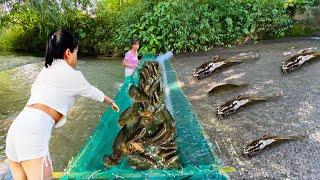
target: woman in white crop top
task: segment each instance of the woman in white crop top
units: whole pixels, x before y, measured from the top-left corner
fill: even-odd
[[[14,179],[47,179],[51,177],[52,173],[52,166],[49,154],[49,142],[51,135],[51,131],[53,127],[59,127],[65,124],[68,110],[72,107],[76,96],[83,96],[97,101],[104,102],[111,105],[114,110],[119,111],[119,109],[115,102],[98,89],[90,84],[85,78],[81,72],[74,69],[76,65],[77,61],[78,42],[70,32],[64,30],[60,30],[49,35],[46,48],[45,61],[45,66],[40,72],[32,86],[31,91],[31,95],[26,106],[13,122],[8,131],[6,142],[6,151],[7,161],[11,169]]]

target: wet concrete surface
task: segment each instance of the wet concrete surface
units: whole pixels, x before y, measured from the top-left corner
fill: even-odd
[[[216,147],[216,153],[220,158],[223,165],[235,167],[237,171],[229,174],[231,179],[320,179],[320,97],[320,59],[308,62],[301,68],[287,75],[283,75],[280,70],[281,62],[286,59],[285,52],[311,47],[317,47],[320,52],[320,40],[316,38],[300,38],[298,39],[286,39],[260,42],[256,44],[230,48],[221,48],[206,52],[181,54],[174,56],[172,63],[177,72],[181,87],[188,98],[210,140]],[[261,54],[259,60],[252,60],[214,72],[210,77],[197,82],[192,76],[193,69],[217,55],[227,57],[249,51],[257,51]],[[242,108],[237,112],[219,121],[216,115],[217,107],[241,94],[269,95],[280,92],[284,94],[277,99],[259,103]],[[242,150],[247,143],[266,134],[271,135],[306,135],[303,140],[288,142],[265,150],[252,158],[247,158],[242,155]],[[206,93],[213,85],[226,80],[237,82],[250,82],[246,87],[223,90],[210,96]]]

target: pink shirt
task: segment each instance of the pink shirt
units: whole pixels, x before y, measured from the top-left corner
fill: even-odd
[[[125,54],[125,58],[123,59],[127,60],[129,64],[133,66],[137,66],[139,62],[138,57],[138,53],[136,54],[132,54],[134,53],[130,50]],[[132,67],[127,66],[126,68],[134,69],[136,68]]]

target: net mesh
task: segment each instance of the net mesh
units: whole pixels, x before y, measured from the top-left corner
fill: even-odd
[[[206,141],[206,136],[199,123],[196,115],[192,112],[190,103],[185,96],[181,88],[178,86],[176,73],[169,61],[162,62],[164,84],[166,105],[171,113],[176,123],[177,145],[179,157],[181,164],[181,168],[177,169],[152,169],[144,171],[139,171],[132,169],[129,165],[125,156],[118,165],[108,168],[103,165],[103,158],[104,154],[112,154],[112,143],[120,129],[118,125],[118,121],[119,115],[133,103],[128,94],[128,90],[131,85],[138,85],[140,76],[137,70],[130,77],[126,77],[122,86],[118,92],[115,99],[120,108],[120,113],[114,112],[109,106],[106,110],[101,118],[100,122],[84,146],[80,151],[75,158],[72,159],[62,179],[77,179],[90,178],[113,179],[122,178],[139,179],[143,178],[154,179],[180,179],[184,178],[197,179],[227,179],[226,175],[219,172],[218,169],[220,165],[218,158],[214,154],[214,146]],[[149,55],[145,55],[141,61],[140,66],[145,62],[155,60],[157,56]]]

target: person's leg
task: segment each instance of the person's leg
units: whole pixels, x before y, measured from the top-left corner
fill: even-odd
[[[45,179],[43,180],[51,179],[52,177],[52,167],[50,159],[45,157],[43,157],[39,158],[30,160],[22,161],[21,164],[26,175],[28,179],[36,180],[40,180]]]
[[[14,123],[12,123],[12,124],[8,131],[6,139],[6,150],[5,150],[7,158],[5,162],[9,165],[12,176],[15,180],[26,180],[27,178],[22,166],[21,165],[17,157],[14,145],[14,138],[13,134],[15,134],[12,132],[14,128]]]
[[[6,161],[9,166],[11,170],[12,175],[15,180],[27,180],[27,177],[23,169],[23,168],[20,163],[15,162],[10,160],[11,159],[7,159]]]
[[[6,150],[6,154],[8,158],[16,162],[20,162],[20,164],[27,178],[32,180],[49,179],[51,178],[51,163],[49,159],[45,157],[49,154],[49,142],[51,135],[51,131],[54,125],[54,120],[50,116],[45,113],[35,109],[29,108],[25,108],[14,121],[14,126],[8,133]]]

